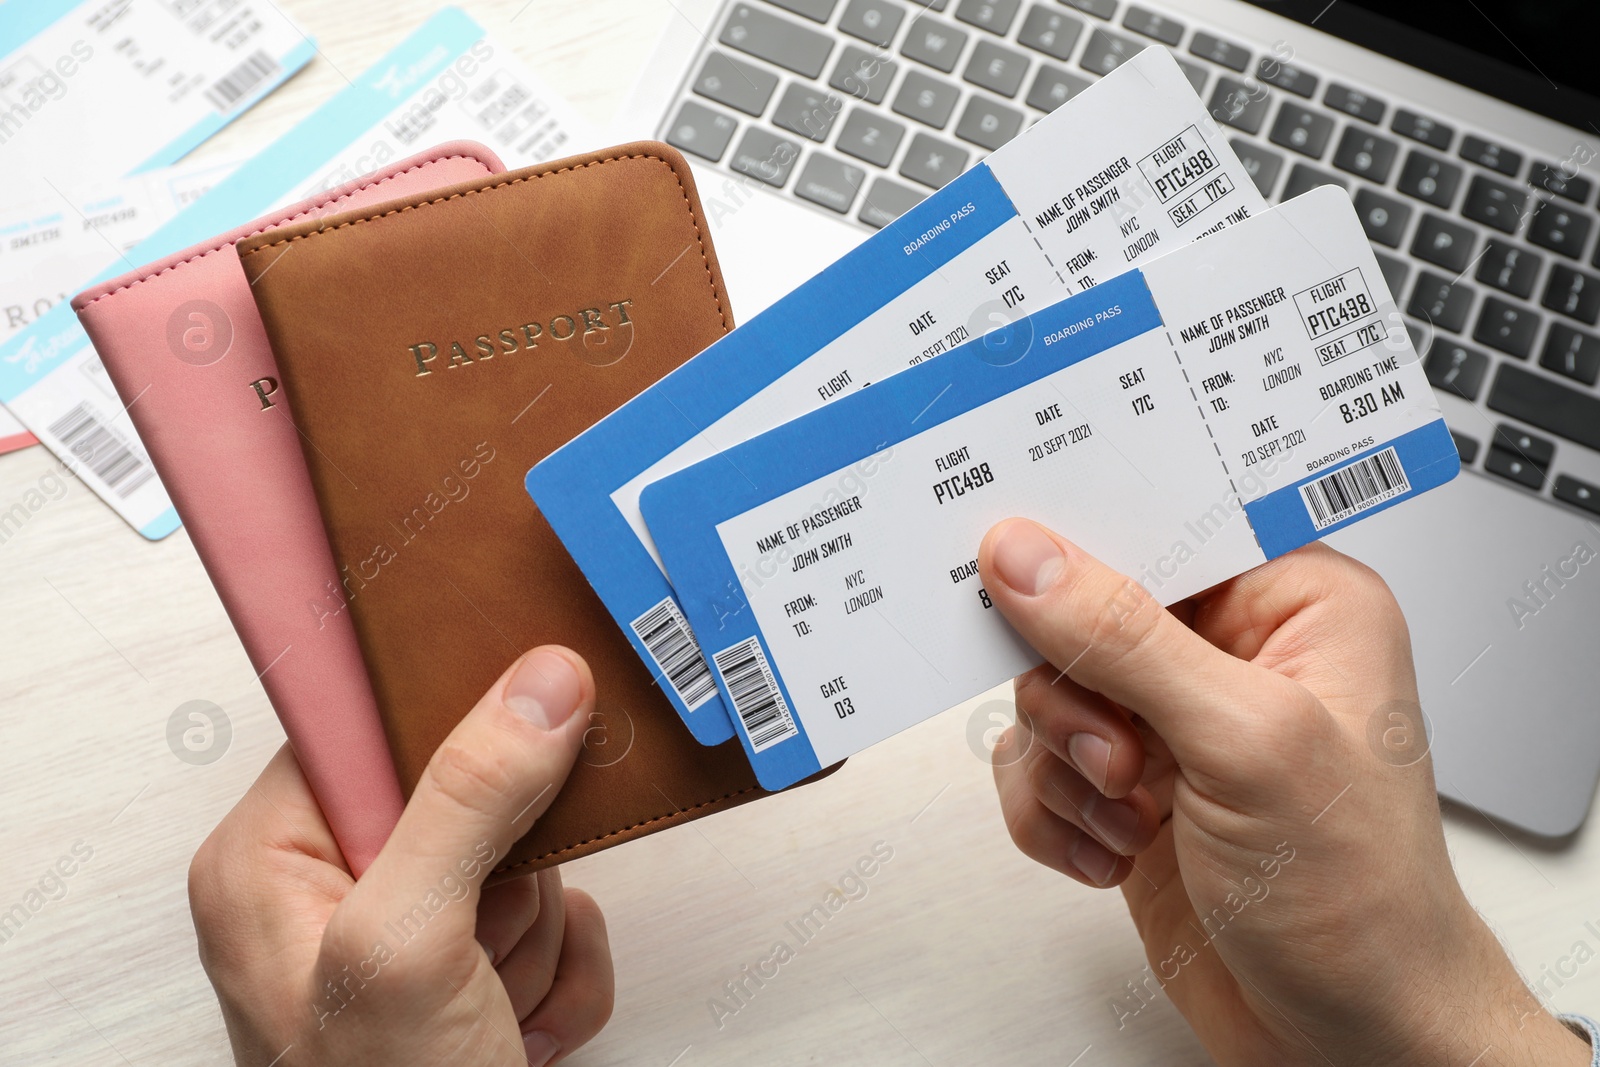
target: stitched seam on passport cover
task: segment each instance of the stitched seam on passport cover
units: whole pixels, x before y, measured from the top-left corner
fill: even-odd
[[[613,156],[570,167],[565,167],[506,180],[480,188],[436,198],[345,221],[335,226],[281,239],[249,250],[241,255],[241,259],[272,248],[426,207],[539,179],[620,161],[648,159],[666,166],[679,188],[700,252],[708,286],[725,331],[731,328],[708,256],[699,216],[676,169],[662,157],[647,153]],[[632,825],[558,848],[515,864],[494,868],[494,874],[514,870],[652,825],[676,819],[756,790],[756,785],[638,822]]]
[[[382,185],[399,177],[438,163],[461,159],[469,159],[482,165],[486,173],[492,172],[488,162],[477,156],[458,153],[448,156],[432,157],[404,170],[388,174],[374,181],[365,183],[339,196],[315,203],[294,215],[268,223],[237,239],[217,244],[152,274],[142,276],[97,297],[83,305],[83,310],[133,287],[232,246],[238,240],[244,240],[297,221],[313,211],[341,202],[359,193]]]
[[[421,208],[544,178],[573,172],[591,167],[629,160],[649,159],[666,166],[679,187],[699,248],[708,286],[725,331],[732,328],[710,264],[700,221],[677,169],[662,157],[647,153],[611,156],[581,164],[514,178],[480,188],[403,206],[379,213],[348,220],[335,226],[285,238],[253,248],[242,254],[241,259],[283,245],[414,210]]]
[[[640,821],[629,826],[562,847],[522,861],[493,869],[492,873],[502,873],[530,865],[552,857],[562,855],[591,844],[617,837],[657,823],[673,820],[703,808],[755,791],[758,787],[752,786],[685,808],[681,808],[667,814]]]

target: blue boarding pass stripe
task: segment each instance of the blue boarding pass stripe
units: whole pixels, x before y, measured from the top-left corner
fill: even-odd
[[[893,376],[647,486],[640,503],[690,623],[708,656],[756,635],[766,640],[746,603],[740,579],[717,534],[717,525],[779,496],[834,473],[1040,379],[1164,325],[1142,273],[1134,270]],[[797,715],[800,734],[755,753],[744,730],[737,732],[764,788],[781,789],[821,768]],[[780,665],[769,656],[769,662],[787,698]],[[719,671],[718,682],[728,707],[733,706]]]
[[[1018,214],[989,168],[980,163],[739,329],[683,365],[529,471],[525,486],[645,663],[655,662],[630,626],[631,622],[675,592],[610,498],[610,494],[904,292]],[[662,686],[698,741],[718,744],[734,736],[731,721],[721,701],[709,701],[692,713],[666,685]]]
[[[126,271],[128,263],[148,263],[205,240],[261,214],[349,144],[351,137],[374,125],[416,87],[442,71],[484,34],[482,28],[457,7],[441,10],[361,78],[132,249],[115,264],[85,285],[92,285]],[[61,302],[0,346],[0,401],[10,402],[61,363],[90,344],[67,300]]]
[[[1387,442],[1376,444],[1338,465],[1322,469],[1303,480],[1244,506],[1261,551],[1270,560],[1454,479],[1460,470],[1460,458],[1445,422],[1440,418]],[[1304,487],[1392,447],[1411,487],[1408,491],[1317,531],[1300,490]]]
[[[11,0],[3,6],[0,16],[0,59],[5,58],[82,4],[80,0]]]

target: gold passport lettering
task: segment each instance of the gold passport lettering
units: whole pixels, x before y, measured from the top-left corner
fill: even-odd
[[[627,310],[633,302],[630,298],[605,304],[605,310],[599,307],[582,308],[574,315],[561,314],[553,317],[547,324],[536,321],[477,335],[469,342],[453,341],[443,353],[445,369],[451,370],[502,355],[535,349],[541,337],[557,341],[564,341],[632,323]],[[432,365],[442,356],[439,345],[431,341],[422,341],[407,347],[418,377],[434,373]]]

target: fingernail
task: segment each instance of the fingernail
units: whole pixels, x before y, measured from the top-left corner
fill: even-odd
[[[504,702],[514,712],[541,729],[554,730],[569,719],[579,703],[581,695],[579,677],[571,664],[565,657],[551,651],[540,651],[526,657],[505,687]]]
[[[498,963],[494,949],[486,942],[479,938],[479,944],[484,951],[492,967]]]
[[[1112,750],[1110,743],[1099,736],[1091,733],[1079,732],[1070,735],[1067,743],[1068,753],[1076,767],[1101,793],[1105,793],[1109,775]]]
[[[549,1033],[542,1031],[534,1031],[524,1035],[524,1045],[529,1067],[544,1067],[560,1050],[560,1046]]]
[[[1074,866],[1095,885],[1103,887],[1108,884],[1115,872],[1119,861],[1117,857],[1087,835],[1081,835],[1073,848],[1070,859]]]
[[[1037,596],[1052,585],[1065,567],[1065,557],[1059,545],[1034,523],[1024,520],[1015,520],[1007,525],[995,546],[994,561],[1000,578],[1012,589],[1025,596]]]
[[[1123,803],[1100,796],[1094,796],[1084,805],[1084,817],[1090,828],[1111,851],[1125,854],[1139,827],[1139,815],[1133,808]]]

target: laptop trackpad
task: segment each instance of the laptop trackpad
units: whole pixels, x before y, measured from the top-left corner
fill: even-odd
[[[1424,710],[1432,725],[1432,748],[1439,793],[1541,835],[1563,835],[1577,828],[1589,810],[1600,761],[1600,527],[1556,506],[1491,483],[1486,476],[1465,472],[1456,480],[1379,517],[1332,535],[1327,542],[1371,565],[1388,581],[1408,618]]]

